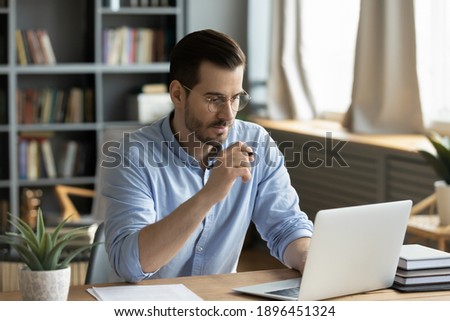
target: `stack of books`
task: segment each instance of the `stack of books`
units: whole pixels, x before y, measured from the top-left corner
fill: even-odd
[[[394,281],[393,288],[405,292],[425,291],[450,290],[450,253],[418,244],[408,244],[402,246],[399,262]]]

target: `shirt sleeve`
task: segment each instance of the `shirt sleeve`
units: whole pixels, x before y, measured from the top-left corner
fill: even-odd
[[[299,197],[296,191],[291,184],[290,176],[285,166],[284,157],[276,144],[267,133],[266,140],[259,149],[260,158],[256,166],[261,166],[259,170],[260,179],[258,185],[258,191],[252,218],[263,240],[267,241],[267,245],[272,255],[282,262],[284,262],[283,258],[286,247],[293,241],[299,238],[312,236],[313,224],[306,214],[300,209],[299,202]]]
[[[116,154],[120,159],[120,164],[113,166],[109,162],[101,166],[101,194],[105,219],[105,244],[111,265],[118,276],[129,282],[136,282],[150,277],[153,273],[143,273],[140,263],[138,241],[139,231],[147,225],[155,222],[156,216],[152,195],[148,182],[149,178],[145,171],[143,166],[139,166],[141,160],[139,151],[130,152],[130,157],[122,152]]]

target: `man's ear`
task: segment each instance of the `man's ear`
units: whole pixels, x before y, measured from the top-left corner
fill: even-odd
[[[169,91],[172,102],[175,108],[180,108],[185,105],[184,104],[186,97],[184,89],[181,83],[177,80],[173,80],[170,84],[169,87]]]

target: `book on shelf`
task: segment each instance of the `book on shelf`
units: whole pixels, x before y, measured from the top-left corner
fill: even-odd
[[[400,255],[398,267],[405,270],[412,270],[434,268],[443,268],[450,267],[450,253],[421,245],[419,244],[407,244],[402,247]]]
[[[52,170],[51,158],[53,158],[53,154],[51,150],[47,150],[45,149],[51,146],[45,147],[50,138],[54,134],[50,132],[26,132],[20,134],[18,145],[19,159],[18,170],[20,179],[34,180],[46,177],[52,178],[57,175]]]
[[[39,29],[35,30],[31,29],[23,30],[17,29],[15,33],[18,60],[20,65],[35,64],[56,64],[56,58],[48,33],[45,29]]]
[[[110,65],[125,64],[133,64],[138,63],[142,64],[156,62],[161,62],[167,60],[167,56],[168,50],[167,45],[169,37],[168,32],[162,29],[146,28],[135,28],[126,26],[122,26],[117,28],[110,28],[103,30],[102,38],[103,52],[103,62]]]
[[[65,116],[65,123],[79,123],[84,121],[84,105],[83,90],[78,87],[72,87],[69,93],[67,105],[67,110]]]
[[[26,65],[28,64],[28,60],[25,48],[23,37],[21,30],[16,30],[15,35],[16,40],[17,48],[18,61],[20,65]]]
[[[78,143],[75,141],[71,140],[67,142],[65,149],[64,157],[62,158],[62,162],[60,166],[61,168],[62,177],[69,178],[69,177],[73,177],[75,169],[76,162],[76,158],[78,147]]]
[[[45,170],[46,173],[48,178],[56,178],[57,176],[55,161],[52,148],[49,139],[44,139],[41,143],[41,148],[44,162]]]
[[[17,113],[18,123],[23,124],[52,123],[68,123],[91,122],[95,122],[94,97],[94,92],[92,88],[83,88],[73,87],[68,89],[48,88],[39,88],[18,89],[16,94],[17,106]]]
[[[39,172],[40,167],[39,146],[37,140],[33,139],[31,140],[30,140],[27,146],[27,179],[30,180],[35,180],[39,178],[40,176],[40,170]]]
[[[46,30],[42,29],[40,29],[36,31],[36,32],[40,45],[45,64],[56,64],[56,59],[54,51],[48,34]]]
[[[26,30],[26,39],[28,43],[30,50],[32,61],[35,64],[44,64],[44,58],[41,46],[36,33],[34,30],[28,29],[30,30]]]

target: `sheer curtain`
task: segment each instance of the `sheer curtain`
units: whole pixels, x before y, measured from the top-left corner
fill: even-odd
[[[272,28],[269,64],[268,93],[268,112],[270,117],[274,119],[309,119],[321,117],[324,111],[333,112],[343,108],[347,109],[350,103],[353,77],[353,71],[355,44],[359,12],[359,0],[282,0],[272,2]]]
[[[304,68],[301,46],[302,42],[302,26],[300,26],[301,6],[302,1],[290,0],[281,0],[273,2],[272,6],[273,17],[272,21],[271,48],[271,55],[269,63],[268,96],[268,115],[273,119],[300,119],[298,118],[310,119],[315,117],[316,113],[312,96],[310,92],[307,74]]]
[[[268,108],[269,116],[274,119],[309,119],[323,116],[324,111],[347,112],[344,123],[350,130],[363,133],[418,133],[424,131],[419,84],[416,68],[416,46],[414,8],[414,0],[347,0],[343,1],[323,0],[285,0],[273,2],[272,26],[273,26],[268,85]]]

